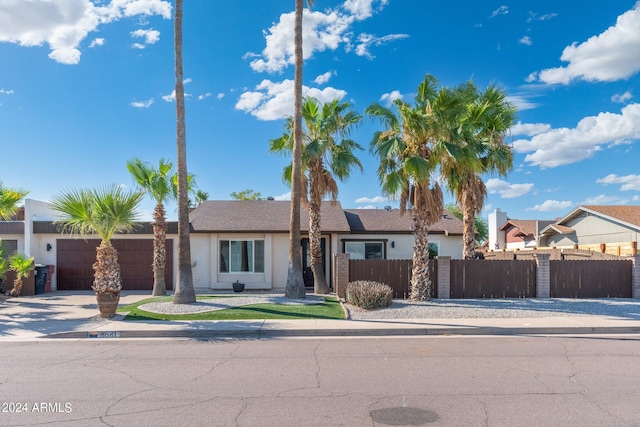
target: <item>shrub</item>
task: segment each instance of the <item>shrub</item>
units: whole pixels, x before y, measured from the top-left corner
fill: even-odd
[[[345,293],[345,299],[347,303],[366,309],[382,308],[391,305],[393,296],[393,292],[390,286],[378,282],[361,280],[359,281],[350,282],[347,286]]]

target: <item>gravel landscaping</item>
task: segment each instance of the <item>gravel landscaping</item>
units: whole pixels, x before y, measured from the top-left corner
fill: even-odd
[[[640,300],[628,299],[508,299],[464,300],[433,300],[425,302],[417,302],[395,299],[390,307],[373,310],[365,310],[349,304],[345,304],[350,318],[356,320],[393,319],[431,319],[435,318],[446,319],[477,318],[524,318],[547,317],[590,316],[602,316],[633,319],[640,319]]]

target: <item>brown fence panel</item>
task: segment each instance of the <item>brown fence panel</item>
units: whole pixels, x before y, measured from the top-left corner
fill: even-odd
[[[564,260],[562,261],[550,261],[550,297],[555,298],[632,298],[632,260],[599,260],[595,261],[577,260]]]
[[[451,297],[455,299],[474,298],[527,298],[536,296],[536,260],[475,260],[451,260],[451,273],[450,277]]]
[[[412,264],[412,260],[349,260],[349,281],[364,280],[369,280],[383,283],[389,285],[393,290],[394,298],[408,298],[409,294]],[[437,265],[435,260],[429,260],[429,272],[432,285],[431,294],[431,298],[436,298],[437,292]]]

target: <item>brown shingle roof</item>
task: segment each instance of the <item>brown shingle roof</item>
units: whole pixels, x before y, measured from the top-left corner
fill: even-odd
[[[517,235],[526,236],[530,236],[535,237],[537,233],[543,229],[547,226],[552,224],[556,221],[550,220],[522,220],[515,219],[511,220],[508,220],[504,225],[500,227],[500,230],[506,230],[510,226],[514,227],[518,229]]]
[[[289,232],[290,201],[243,201],[233,200],[231,201],[207,201],[202,203],[189,214],[193,232],[220,232],[224,231],[243,232]],[[324,232],[349,232],[349,226],[339,202],[332,204],[328,202],[323,202],[321,210],[321,227]],[[309,227],[308,210],[302,205],[301,210],[301,231],[308,231]]]
[[[640,206],[634,205],[636,206],[581,206],[583,210],[595,212],[605,216],[611,217],[631,225],[638,227],[640,227]]]
[[[407,211],[404,215],[400,215],[400,209],[394,209],[388,210],[382,209],[346,209],[345,214],[353,233],[413,233],[411,212]],[[462,222],[450,213],[445,211],[442,219],[429,227],[429,232],[435,234],[461,235],[463,231]]]

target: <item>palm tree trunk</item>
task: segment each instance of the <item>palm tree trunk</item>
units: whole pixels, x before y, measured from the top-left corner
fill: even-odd
[[[177,157],[178,191],[178,269],[177,282],[174,297],[174,304],[187,304],[196,302],[191,266],[189,222],[188,189],[188,177],[186,159],[186,134],[185,111],[183,77],[182,48],[182,0],[176,0],[175,6],[174,31],[176,89],[175,93],[176,101],[177,135],[176,133]]]
[[[154,281],[152,295],[155,296],[161,296],[166,295],[165,270],[166,264],[166,237],[167,225],[165,217],[165,211],[163,203],[158,203],[154,210],[154,221],[152,226],[154,234],[153,255],[153,267]]]
[[[96,251],[96,261],[93,265],[94,272],[94,282],[92,288],[96,293],[118,293],[122,287],[120,272],[120,267],[118,261],[118,254],[116,250],[109,241],[102,240]]]
[[[424,210],[416,208],[413,211],[414,235],[415,240],[414,245],[412,271],[410,295],[410,299],[414,301],[420,301],[429,300],[431,296],[432,284],[430,277],[429,270],[428,230],[429,226],[428,215]]]
[[[13,287],[9,294],[9,295],[13,297],[17,297],[21,295],[23,284],[22,278],[17,277],[14,281]]]
[[[324,272],[322,259],[321,240],[321,211],[322,195],[319,189],[320,187],[317,182],[319,175],[322,171],[322,164],[316,160],[310,163],[309,172],[309,184],[310,198],[308,207],[309,211],[309,240],[311,260],[311,266],[314,278],[314,293],[319,294],[329,294],[329,289]]]
[[[475,229],[474,218],[475,209],[473,197],[469,192],[466,192],[462,202],[463,225],[463,259],[473,259],[475,254]]]
[[[294,37],[295,59],[294,94],[294,143],[292,153],[292,185],[290,219],[289,260],[287,282],[285,292],[285,296],[289,298],[305,298],[305,289],[302,271],[302,258],[300,228],[301,179],[302,122],[302,69],[303,65],[302,46],[302,24],[303,0],[295,0],[295,28]]]

